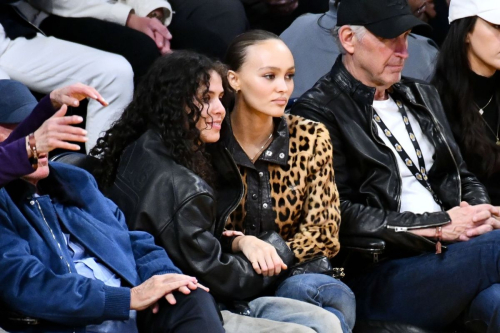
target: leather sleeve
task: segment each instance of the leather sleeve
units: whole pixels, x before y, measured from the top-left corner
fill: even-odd
[[[223,253],[219,240],[211,233],[215,223],[215,205],[213,197],[208,194],[197,194],[181,204],[169,226],[159,235],[158,240],[165,248],[176,264],[187,274],[193,275],[209,288],[211,293],[218,299],[243,300],[257,296],[276,281],[277,277],[264,277],[255,272],[250,262],[240,253]],[[290,251],[286,246],[281,246],[282,250]],[[277,247],[279,256],[284,256]]]
[[[450,222],[450,216],[445,212],[418,214],[407,212],[401,213],[370,206],[360,202],[354,189],[360,188],[358,184],[354,184],[351,175],[356,170],[356,166],[348,164],[348,149],[344,144],[343,134],[339,129],[335,118],[330,110],[325,109],[309,100],[301,100],[294,105],[291,113],[324,123],[330,133],[334,152],[333,163],[335,171],[335,178],[340,197],[340,209],[342,221],[340,230],[341,236],[350,236],[373,237],[383,239],[387,244],[413,251],[432,250],[434,242],[406,231],[396,232],[394,228],[419,228],[439,226]]]

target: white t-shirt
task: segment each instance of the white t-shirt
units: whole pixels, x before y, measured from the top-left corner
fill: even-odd
[[[378,135],[383,141],[392,151],[398,164],[402,184],[401,203],[400,212],[408,211],[413,213],[436,212],[443,210],[435,201],[431,193],[425,188],[420,183],[406,165],[396,150],[377,123]],[[418,167],[418,160],[415,149],[410,138],[402,117],[398,107],[394,100],[389,95],[389,99],[381,101],[374,100],[373,106],[377,113],[414,163]],[[418,122],[411,113],[407,112],[410,123],[423,155],[427,172],[430,170],[434,162],[433,157],[435,149],[429,139],[424,135]]]

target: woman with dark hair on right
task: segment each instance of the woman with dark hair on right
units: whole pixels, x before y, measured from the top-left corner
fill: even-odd
[[[438,90],[451,127],[468,167],[486,187],[493,205],[500,206],[500,48],[500,0],[452,0],[450,4],[450,29],[439,56],[433,83]]]
[[[303,333],[308,332],[329,333],[340,332],[340,323],[334,315],[319,307],[287,298],[273,297],[259,297],[276,283],[277,277],[264,277],[253,270],[252,264],[243,255],[231,253],[225,241],[230,237],[223,235],[225,222],[240,201],[243,187],[236,165],[227,151],[214,145],[208,154],[208,147],[219,140],[221,125],[226,113],[221,101],[224,94],[225,71],[223,65],[198,54],[190,52],[175,52],[157,60],[137,88],[132,102],[119,119],[90,153],[102,159],[98,175],[109,196],[123,211],[130,229],[146,231],[153,235],[157,244],[165,248],[173,262],[185,273],[195,276],[210,289],[212,295],[231,309],[246,316],[237,315],[222,310],[226,332],[251,333],[266,332]],[[280,236],[269,233],[266,239],[282,249],[277,251],[283,258],[293,256]],[[190,314],[212,306],[210,295],[197,290],[197,297],[204,296]],[[209,327],[200,327],[195,331],[211,332]],[[146,321],[154,318],[152,314],[146,314]],[[228,231],[228,236],[237,233]]]

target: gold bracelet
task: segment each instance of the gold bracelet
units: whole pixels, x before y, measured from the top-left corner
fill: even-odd
[[[33,169],[36,170],[38,166],[38,155],[36,145],[36,140],[34,134],[35,133],[30,133],[28,139],[28,143],[33,156],[30,158],[30,162],[32,166]]]

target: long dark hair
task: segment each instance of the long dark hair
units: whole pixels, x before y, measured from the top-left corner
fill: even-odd
[[[200,138],[200,131],[196,128],[196,124],[200,118],[203,104],[203,99],[208,92],[210,83],[210,78],[212,71],[218,72],[224,81],[226,74],[223,65],[197,53],[185,51],[178,51],[171,54],[157,59],[135,90],[133,100],[120,117],[98,142],[96,146],[91,150],[90,154],[101,159],[100,167],[96,171],[96,176],[103,187],[110,186],[114,181],[120,158],[125,148],[137,139],[149,129],[154,129],[160,134],[164,145],[169,149],[171,156],[175,161],[191,170],[211,184],[212,168],[207,155],[204,151],[204,144]]]
[[[472,32],[477,21],[477,16],[457,20],[451,23],[447,37],[442,46],[437,62],[435,75],[432,82],[436,87],[441,97],[444,109],[465,159],[481,157],[481,170],[484,175],[490,175],[500,169],[500,148],[488,138],[480,115],[474,102],[471,82],[473,78],[473,74],[468,57],[468,45],[466,41],[468,34]],[[496,94],[498,99],[499,89]]]

